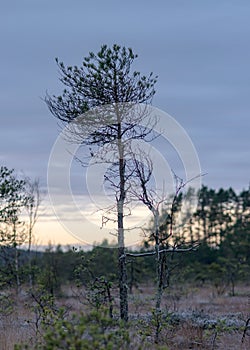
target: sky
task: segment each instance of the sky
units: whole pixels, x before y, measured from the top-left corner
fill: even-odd
[[[248,187],[250,179],[250,140],[249,136],[250,124],[250,44],[250,2],[246,0],[193,0],[125,1],[45,0],[11,0],[7,2],[0,0],[1,7],[0,18],[0,40],[1,44],[0,67],[0,164],[24,173],[32,178],[39,178],[42,188],[46,191],[48,162],[54,144],[61,131],[56,120],[51,115],[43,101],[46,91],[52,94],[60,94],[63,89],[55,62],[56,56],[67,65],[80,65],[83,57],[91,51],[97,52],[102,44],[112,45],[116,43],[133,49],[139,56],[135,64],[136,69],[146,74],[152,71],[159,76],[153,105],[172,116],[187,132],[198,154],[202,172],[207,174],[201,179],[205,185],[215,188],[230,186],[237,190]],[[69,243],[78,239],[70,228],[67,233],[55,215],[49,199],[45,197],[43,207],[44,212],[37,226],[38,238],[42,243],[47,241]],[[103,233],[94,236],[90,225],[86,224],[84,230],[89,233],[84,241],[99,240]],[[75,177],[79,180],[80,169],[75,166]]]

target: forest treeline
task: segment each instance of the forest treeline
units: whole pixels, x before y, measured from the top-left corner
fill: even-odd
[[[237,194],[232,188],[216,190],[203,186],[198,195],[198,202],[195,210],[192,214],[184,203],[195,194],[188,191],[186,196],[180,194],[174,209],[174,242],[171,246],[178,245],[183,247],[193,245],[195,249],[183,253],[167,252],[165,259],[165,285],[186,281],[201,284],[211,282],[215,287],[218,293],[222,293],[226,290],[233,294],[235,293],[235,286],[238,282],[249,280],[250,274],[250,189],[245,189]],[[26,250],[22,244],[14,240],[3,240],[0,249],[0,287],[14,286],[42,284],[51,294],[60,293],[62,285],[73,283],[87,286],[97,279],[103,279],[115,285],[118,281],[117,268],[117,248],[105,241],[88,251],[72,247],[49,246],[45,251]],[[154,256],[130,256],[127,262],[128,285],[131,292],[140,285],[155,283],[155,269]],[[160,217],[160,234],[164,236],[170,225],[167,206],[162,211]],[[150,238],[151,222],[148,226],[148,238],[132,253],[141,253],[150,251],[151,247]],[[7,231],[9,238],[14,236]],[[3,226],[0,234],[4,236]]]

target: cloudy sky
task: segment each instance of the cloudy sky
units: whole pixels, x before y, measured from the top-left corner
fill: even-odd
[[[1,1],[0,23],[0,40],[1,44],[0,67],[0,116],[1,120],[0,137],[0,164],[23,172],[33,178],[38,176],[42,185],[46,187],[47,164],[52,147],[60,130],[55,119],[51,116],[42,99],[47,91],[51,93],[60,94],[62,87],[58,80],[58,71],[54,60],[56,56],[69,65],[80,65],[84,56],[90,51],[97,51],[103,43],[110,45],[114,43],[131,47],[138,53],[139,57],[136,63],[136,69],[144,73],[153,72],[159,76],[156,95],[152,104],[170,114],[188,133],[197,151],[200,160],[202,172],[208,174],[202,179],[206,185],[217,188],[231,186],[237,190],[248,186],[250,179],[250,44],[250,2],[246,0],[171,0],[149,1],[145,0],[107,1],[63,0],[12,0],[8,1]],[[51,220],[47,218],[46,231],[50,230]]]

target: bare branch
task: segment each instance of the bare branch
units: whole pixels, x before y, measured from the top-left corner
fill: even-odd
[[[161,249],[159,251],[160,255],[162,253],[180,253],[192,251],[196,251],[199,245],[198,245],[187,248],[177,248],[173,247]],[[151,251],[140,253],[126,253],[126,256],[135,257],[151,256],[156,255],[156,251],[154,250],[155,251]]]

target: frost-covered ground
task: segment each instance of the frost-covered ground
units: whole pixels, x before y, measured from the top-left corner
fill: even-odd
[[[165,346],[164,350],[209,349],[238,350],[250,350],[250,320],[246,327],[247,320],[250,316],[250,286],[245,285],[237,286],[235,296],[231,296],[226,290],[222,295],[218,295],[217,290],[211,286],[173,285],[165,291],[162,303],[162,313],[158,317],[152,312],[154,307],[154,296],[155,290],[153,286],[141,286],[129,295],[129,308],[130,318],[129,327],[134,340],[147,344],[146,349],[156,349],[154,342],[157,325],[159,326],[159,345]],[[34,301],[29,298],[24,292],[19,301],[13,299],[12,308],[8,309],[3,305],[0,317],[0,350],[12,350],[15,343],[35,338],[37,330],[35,324],[36,316],[32,307]],[[80,293],[78,289],[68,286],[63,288],[60,298],[55,299],[58,307],[64,307],[71,313],[85,312],[88,308],[85,290]],[[118,317],[119,304],[118,291],[113,288],[114,306],[114,317]]]

